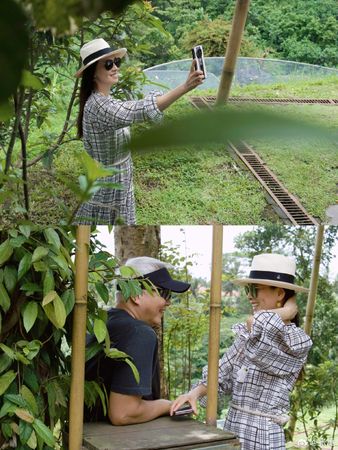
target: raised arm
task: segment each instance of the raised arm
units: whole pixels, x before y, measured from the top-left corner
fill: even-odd
[[[199,85],[203,83],[203,72],[195,70],[195,63],[193,60],[188,77],[185,83],[184,83],[162,95],[156,97],[157,106],[160,111],[162,111],[169,107],[169,106],[185,94]]]

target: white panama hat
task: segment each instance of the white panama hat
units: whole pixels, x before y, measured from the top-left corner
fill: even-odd
[[[80,57],[81,55],[83,66],[75,73],[75,77],[81,77],[83,72],[86,68],[104,57],[109,56],[123,57],[127,52],[127,48],[118,48],[118,49],[110,47],[108,43],[102,38],[98,38],[90,41],[82,46],[80,50]]]
[[[250,270],[249,277],[233,280],[233,283],[240,285],[255,284],[259,284],[278,287],[293,290],[297,292],[308,292],[308,289],[294,284],[296,267],[295,261],[293,258],[278,254],[270,253],[265,253],[254,256]]]

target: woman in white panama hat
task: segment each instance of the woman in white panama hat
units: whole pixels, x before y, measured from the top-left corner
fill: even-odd
[[[123,223],[127,225],[135,224],[135,207],[133,185],[133,169],[130,151],[125,149],[125,145],[129,140],[129,125],[136,122],[161,120],[164,110],[180,97],[203,82],[203,72],[195,70],[193,64],[188,75],[186,82],[174,89],[164,94],[158,91],[154,91],[147,95],[144,99],[136,101],[121,101],[113,98],[110,94],[111,87],[117,83],[119,78],[119,69],[122,59],[128,51],[124,48],[113,49],[104,39],[100,38],[86,43],[80,50],[83,66],[76,72],[75,77],[82,77],[78,121],[78,136],[83,138],[84,146],[89,155],[105,166],[117,169],[117,173],[104,179],[106,185],[98,190],[88,202],[82,204],[77,212],[74,224],[108,224]]]
[[[224,428],[237,434],[241,442],[241,450],[285,450],[285,443],[283,425],[288,421],[289,395],[305,362],[312,344],[311,339],[293,322],[297,312],[295,293],[308,290],[294,283],[296,266],[293,259],[282,255],[269,253],[257,255],[253,258],[249,277],[235,280],[233,282],[245,287],[248,298],[253,308],[253,315],[244,323],[237,324],[232,328],[236,336],[233,344],[219,361],[218,389],[220,394],[231,394],[231,402]],[[207,368],[203,368],[202,380],[193,387],[191,391],[178,397],[172,404],[171,414],[185,403],[190,403],[196,414],[197,399],[206,395]],[[200,403],[206,402],[204,397]]]

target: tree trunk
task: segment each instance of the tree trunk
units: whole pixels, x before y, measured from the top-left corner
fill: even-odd
[[[119,259],[122,264],[129,258],[141,256],[147,256],[157,258],[159,253],[160,239],[160,226],[114,226],[115,252],[115,257]]]

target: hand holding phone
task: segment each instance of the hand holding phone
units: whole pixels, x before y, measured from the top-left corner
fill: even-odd
[[[198,45],[192,48],[192,56],[193,58],[196,62],[196,70],[198,70],[202,71],[204,75],[204,79],[207,78],[207,74],[205,64],[203,49],[202,45]]]
[[[174,411],[173,415],[176,416],[188,415],[194,412],[190,405],[185,405],[178,409],[179,410]]]

